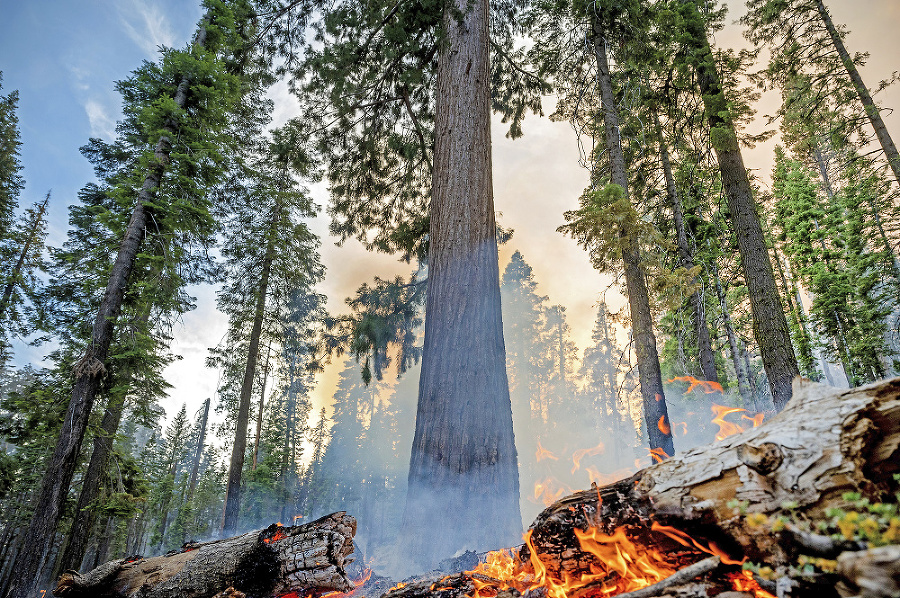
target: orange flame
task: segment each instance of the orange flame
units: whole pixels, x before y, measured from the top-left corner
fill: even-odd
[[[712,381],[704,381],[689,375],[688,376],[676,377],[667,381],[667,383],[672,383],[678,381],[689,383],[689,386],[685,392],[685,394],[691,392],[698,387],[706,394],[719,393],[724,393],[724,389],[719,383]]]
[[[539,440],[537,443],[536,460],[538,463],[546,459],[557,461],[560,459],[549,451],[543,448]]]
[[[712,542],[706,545],[700,543],[682,531],[670,526],[666,526],[654,521],[651,525],[651,530],[659,532],[688,548],[696,549],[709,554],[720,557],[722,563],[730,565],[741,565],[746,559],[739,561],[733,559]]]
[[[574,474],[580,467],[580,461],[586,456],[595,456],[603,453],[605,449],[604,443],[600,442],[597,446],[587,449],[581,449],[572,454],[573,466],[571,473]]]
[[[665,435],[671,435],[671,428],[666,420],[666,416],[664,415],[660,417],[658,423],[658,427],[661,432]]]
[[[730,573],[727,575],[733,586],[736,591],[751,593],[757,598],[775,598],[775,596],[763,589],[753,577],[752,572],[745,570],[738,573]]]
[[[727,407],[720,405],[714,404],[710,407],[716,416],[711,421],[719,426],[719,431],[716,435],[716,440],[721,440],[739,432],[743,432],[746,428],[740,425],[724,420],[725,416],[735,413],[748,413],[745,409],[734,407]],[[763,421],[765,413],[758,413],[751,417],[743,414],[741,418],[753,422],[753,427],[758,427]]]
[[[647,449],[650,455],[656,463],[660,463],[670,456],[661,448],[654,448],[652,449]]]
[[[283,528],[283,526],[280,522],[276,524],[277,528],[275,533],[272,537],[262,540],[266,543],[270,543],[281,540],[287,536]]]
[[[544,480],[536,482],[534,488],[534,501],[541,503],[545,506],[549,506],[568,493],[571,493],[571,489],[564,485],[554,478],[551,477]]]
[[[357,590],[370,580],[373,574],[373,571],[367,567],[363,572],[361,577],[351,580],[354,585],[354,589],[347,592],[330,592],[322,594],[320,598],[349,598],[355,595]],[[282,598],[287,598],[291,595],[279,597]]]

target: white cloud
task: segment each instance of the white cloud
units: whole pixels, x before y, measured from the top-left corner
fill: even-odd
[[[116,120],[111,111],[95,99],[90,99],[85,102],[84,108],[90,123],[91,137],[98,137],[110,141],[114,139],[116,135]]]
[[[149,57],[155,56],[159,45],[171,46],[175,45],[175,37],[171,26],[162,8],[158,5],[138,0],[128,0],[130,1],[117,3],[120,18],[126,33]]]

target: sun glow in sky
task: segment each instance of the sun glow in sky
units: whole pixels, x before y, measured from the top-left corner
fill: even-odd
[[[198,2],[179,0],[103,0],[68,2],[61,0],[0,0],[0,69],[3,73],[3,93],[19,89],[19,114],[26,188],[19,200],[22,208],[39,200],[51,189],[49,244],[58,246],[66,239],[67,205],[75,200],[78,189],[94,178],[90,166],[77,150],[92,136],[112,141],[121,111],[114,82],[127,76],[143,60],[155,60],[157,45],[181,46],[189,39],[202,12]],[[585,252],[555,230],[563,221],[562,213],[577,206],[578,198],[587,181],[587,172],[580,167],[575,134],[568,124],[531,116],[524,121],[525,137],[514,142],[504,137],[505,127],[497,121],[493,127],[493,145],[495,202],[502,226],[516,230],[514,237],[501,250],[501,272],[513,251],[519,250],[534,270],[540,293],[565,306],[576,344],[582,352],[589,340],[599,298],[612,281],[592,270]],[[219,372],[203,367],[208,348],[218,344],[227,330],[226,318],[216,310],[214,288],[205,285],[191,290],[197,298],[197,309],[185,315],[175,330],[173,352],[183,358],[167,368],[166,377],[173,386],[165,406],[170,416],[185,402],[189,413],[195,412],[206,397],[214,396]],[[862,74],[871,89],[895,69],[900,51],[900,2],[896,0],[827,0],[835,20],[851,28],[847,43],[851,52],[871,52],[871,57]],[[327,217],[321,214],[312,227],[323,238],[322,257],[328,271],[321,291],[328,296],[328,309],[335,314],[344,310],[344,298],[376,275],[384,277],[408,273],[410,267],[391,256],[370,254],[352,240],[338,248],[327,234]],[[744,13],[741,0],[729,0],[729,24],[714,40],[719,47],[742,47],[746,44],[735,21]],[[775,140],[744,153],[747,165],[768,181]],[[334,363],[321,377],[315,396],[316,407],[329,404],[342,365]],[[281,84],[270,93],[276,102],[275,125],[293,116],[294,103]],[[39,363],[48,347],[15,346],[17,364]],[[900,107],[900,90],[896,85],[878,98],[883,107]],[[884,119],[895,137],[900,137],[900,117],[886,110]],[[759,108],[760,115],[775,111],[778,94],[767,94]],[[327,188],[319,184],[312,191],[321,206],[327,203]],[[613,288],[607,297],[615,308],[622,300]],[[752,127],[761,131],[766,125],[759,119]]]

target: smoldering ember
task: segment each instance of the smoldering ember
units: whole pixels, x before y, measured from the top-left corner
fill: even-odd
[[[900,156],[889,132],[898,128],[898,14],[893,0],[640,0],[540,1],[168,0],[106,4],[34,1],[5,7],[0,31],[0,598],[204,598],[900,598]]]

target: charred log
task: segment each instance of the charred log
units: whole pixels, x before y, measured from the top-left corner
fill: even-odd
[[[58,597],[77,598],[207,598],[215,596],[266,596],[313,590],[349,591],[354,587],[345,570],[348,555],[352,552],[356,523],[355,519],[340,512],[300,526],[286,527],[274,524],[266,528],[219,541],[186,544],[181,551],[153,558],[133,557],[109,562],[83,575],[69,570],[62,575],[53,594]]]
[[[580,551],[575,531],[596,528],[607,534],[623,526],[631,535],[648,537],[657,545],[661,534],[685,543],[683,531],[708,549],[739,561],[743,557],[775,564],[787,563],[802,547],[793,533],[774,533],[769,527],[749,525],[746,513],[759,513],[770,517],[784,513],[788,504],[794,516],[820,517],[827,508],[848,506],[841,495],[853,491],[878,502],[898,490],[893,475],[900,470],[900,379],[892,379],[849,390],[837,389],[797,378],[794,384],[794,397],[782,412],[761,426],[681,454],[639,472],[632,477],[604,487],[595,487],[569,496],[548,507],[532,524],[530,541],[521,551],[522,560],[528,562],[532,548],[550,573],[560,578],[586,571],[592,558]]]

